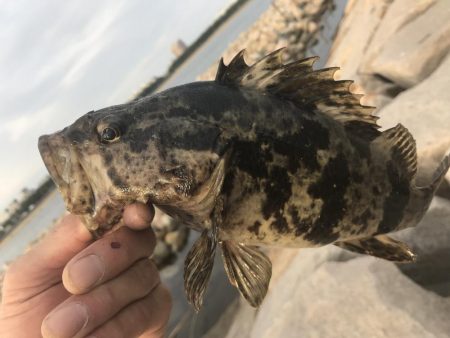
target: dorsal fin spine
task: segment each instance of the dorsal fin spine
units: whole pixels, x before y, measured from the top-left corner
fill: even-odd
[[[223,65],[223,60],[220,60],[216,81],[222,84],[265,92],[291,101],[300,108],[320,112],[346,125],[356,122],[371,135],[376,134],[379,127],[376,123],[377,118],[373,115],[373,107],[364,106],[359,102],[362,95],[351,93],[350,88],[354,81],[346,80],[334,81],[334,75],[339,67],[331,67],[315,70],[311,67],[319,58],[315,56],[284,64],[282,60],[283,47],[262,58],[251,66],[247,65],[244,59],[244,50],[240,51],[231,61],[228,66]]]

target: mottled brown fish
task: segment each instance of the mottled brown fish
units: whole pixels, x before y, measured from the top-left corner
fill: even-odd
[[[416,166],[415,140],[401,124],[380,133],[372,108],[360,105],[360,97],[348,91],[352,81],[335,81],[332,77],[338,68],[312,69],[316,56],[283,65],[280,50],[270,54],[251,66],[246,65],[241,51],[226,67],[221,61],[215,81],[190,83],[128,103],[87,113],[61,132],[39,138],[39,149],[50,174],[60,190],[69,211],[84,216],[87,227],[95,233],[100,233],[119,221],[124,206],[135,201],[148,202],[202,233],[187,256],[185,267],[185,288],[188,299],[198,310],[213,266],[216,245],[220,246],[228,277],[252,306],[258,306],[265,297],[271,275],[271,262],[257,247],[261,245],[292,247],[317,247],[333,243],[345,249],[394,261],[406,262],[414,260],[415,256],[408,246],[387,236],[391,232],[416,225],[425,213],[436,190],[450,166],[449,157],[445,158],[429,185],[422,187],[415,186]]]

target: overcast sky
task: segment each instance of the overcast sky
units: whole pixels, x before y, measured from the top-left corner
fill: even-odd
[[[170,51],[171,44],[179,38],[190,44],[234,0],[98,0],[94,1],[82,0],[61,1],[57,0],[11,0],[0,3],[0,160],[0,211],[4,208],[24,186],[33,187],[45,176],[46,172],[37,148],[37,140],[40,135],[53,132],[64,127],[86,112],[126,101],[153,77],[164,74],[173,57]]]

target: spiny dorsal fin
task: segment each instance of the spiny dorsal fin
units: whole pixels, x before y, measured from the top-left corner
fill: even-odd
[[[411,180],[415,175],[417,171],[417,163],[416,144],[414,139],[407,129],[401,124],[397,124],[395,127],[384,131],[380,137],[389,149],[391,149],[392,155],[394,158],[406,172],[406,177]]]
[[[355,122],[375,132],[379,127],[376,123],[378,117],[373,115],[374,107],[360,105],[360,95],[351,93],[350,88],[353,81],[347,80],[334,81],[334,74],[340,68],[334,67],[313,70],[313,64],[319,58],[316,56],[303,59],[286,64],[282,63],[282,54],[284,47],[269,54],[250,66],[245,63],[243,50],[236,55],[227,67],[221,58],[215,81],[223,84],[251,89],[269,93],[291,101],[299,107],[303,109],[319,111],[339,121],[345,125],[350,125]]]

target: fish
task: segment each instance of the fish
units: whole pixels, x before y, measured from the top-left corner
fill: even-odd
[[[201,308],[218,246],[230,282],[252,306],[259,307],[266,295],[272,272],[272,263],[262,248],[270,246],[299,248],[318,247],[333,244],[347,250],[397,262],[414,262],[417,256],[408,245],[392,238],[387,234],[415,225],[421,220],[450,165],[448,155],[443,160],[426,186],[416,186],[417,162],[415,140],[401,123],[384,131],[380,130],[374,108],[360,104],[361,96],[351,92],[352,80],[334,80],[338,66],[314,70],[313,64],[319,57],[310,57],[284,64],[281,49],[270,53],[251,65],[247,64],[242,50],[226,65],[221,58],[215,80],[189,83],[126,103],[89,112],[61,131],[40,137],[38,144],[43,161],[63,197],[68,211],[81,216],[87,228],[99,237],[120,221],[124,206],[134,202],[150,203],[177,220],[201,233],[186,256],[184,271],[184,286],[187,299],[197,311]]]

